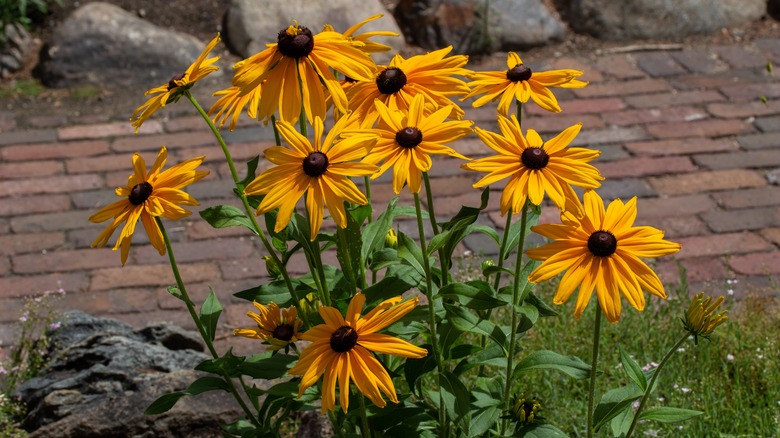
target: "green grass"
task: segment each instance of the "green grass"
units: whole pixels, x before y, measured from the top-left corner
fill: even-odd
[[[43,87],[36,79],[23,79],[25,80],[12,81],[9,86],[0,88],[0,98],[5,98],[18,96],[23,97],[35,97],[43,91]]]
[[[675,424],[639,423],[636,436],[715,437],[724,436],[767,437],[780,435],[780,313],[778,298],[749,296],[736,302],[728,296],[722,308],[730,309],[729,320],[715,331],[710,341],[700,339],[697,347],[691,338],[681,352],[675,354],[663,370],[656,389],[647,408],[666,406],[700,410],[705,414],[689,421]],[[642,366],[653,361],[659,362],[665,353],[684,333],[680,319],[691,300],[685,283],[666,290],[670,297],[666,300],[648,297],[644,313],[624,306],[621,321],[616,324],[603,323],[599,367],[603,373],[597,381],[597,398],[607,390],[630,383],[618,365],[620,361],[619,345]],[[544,414],[548,421],[573,436],[585,436],[587,382],[572,380],[558,373],[539,371],[527,373],[522,381],[516,382],[516,391],[534,395],[543,401]],[[594,296],[580,320],[573,318],[574,296],[569,302],[558,308],[560,316],[540,320],[524,339],[523,344],[527,350],[550,349],[566,355],[575,355],[590,363],[596,300]],[[553,288],[549,285],[543,285],[535,292],[547,302],[552,302]],[[738,297],[742,293],[736,285],[732,285]],[[705,291],[709,295],[717,295],[718,291]],[[607,430],[601,430],[601,436],[606,436]]]

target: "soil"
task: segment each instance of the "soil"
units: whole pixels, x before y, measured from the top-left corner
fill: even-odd
[[[142,103],[142,90],[118,90],[108,87],[97,89],[89,88],[80,90],[44,89],[37,93],[0,93],[0,110],[27,111],[45,111],[52,114],[65,110],[70,115],[106,114],[108,107],[115,114],[121,111],[130,111]],[[722,29],[718,34],[689,37],[676,40],[621,42],[612,42],[597,40],[589,36],[570,32],[564,42],[523,51],[523,58],[529,60],[541,60],[570,55],[597,57],[606,51],[630,45],[640,49],[658,44],[676,44],[683,48],[692,46],[732,44],[780,34],[780,23],[769,16],[744,28]],[[200,0],[196,2],[185,0],[101,0],[119,6],[157,25],[192,34],[204,42],[209,41],[216,33],[222,31],[224,18],[231,0]],[[33,16],[34,26],[32,33],[39,41],[38,48],[51,38],[54,29],[75,9],[93,0],[72,1],[64,0],[61,6],[53,5],[49,14],[44,16]],[[34,55],[27,60],[25,68],[8,79],[0,80],[0,91],[12,89],[15,84],[27,82],[34,77],[38,49],[34,50]],[[477,69],[479,64],[501,64],[503,55],[481,57],[472,57],[469,65]],[[221,54],[223,68],[229,68],[238,58],[226,51]],[[544,0],[550,6],[564,11],[570,0]],[[386,7],[391,10],[397,0],[382,0]],[[567,18],[565,14],[560,14],[563,21]],[[421,52],[412,48],[411,53]],[[229,79],[223,75],[223,82]]]

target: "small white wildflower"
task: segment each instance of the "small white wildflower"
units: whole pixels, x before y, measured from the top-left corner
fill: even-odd
[[[469,257],[473,254],[472,251],[468,250],[465,250],[463,254],[465,257]]]
[[[726,359],[729,361],[733,361],[735,360],[735,356],[732,354],[727,354]]]
[[[663,403],[664,401],[665,403],[665,397],[662,396],[657,398],[658,401]]]
[[[679,353],[683,353],[687,350],[683,347],[681,347],[676,350]]]
[[[40,297],[35,297],[34,300],[37,304],[38,303],[42,302],[42,298]]]
[[[623,363],[619,363],[613,368],[617,369],[621,369],[623,365],[621,364]]]
[[[49,330],[52,331],[59,329],[61,327],[61,323],[60,321],[56,321],[56,322],[50,324],[49,326]]]
[[[640,401],[637,400],[632,403],[632,405],[634,409],[638,409],[640,405]]]
[[[763,359],[764,357],[764,355],[760,354],[759,353],[756,357],[758,358],[756,359]]]
[[[0,375],[7,375],[8,373],[8,372],[1,364],[0,366]]]
[[[659,435],[658,431],[650,429],[651,430],[646,430],[644,433],[645,436],[652,437],[658,437]]]
[[[726,279],[726,283],[729,284],[737,284],[738,282],[739,281],[735,278],[733,279]]]
[[[683,430],[683,426],[682,425],[678,425],[677,428],[679,430]]]
[[[679,389],[679,385],[678,384],[674,384],[673,387],[675,389]]]
[[[644,371],[648,371],[652,369],[657,368],[659,364],[653,361],[651,361],[651,362],[645,365],[642,369]]]
[[[734,290],[732,289],[728,289],[727,291],[727,295],[732,296],[734,295]]]
[[[692,391],[690,388],[682,387],[681,390],[684,394],[686,394]]]
[[[22,322],[26,322],[29,318],[29,313],[30,312],[26,311],[19,317],[19,321]]]

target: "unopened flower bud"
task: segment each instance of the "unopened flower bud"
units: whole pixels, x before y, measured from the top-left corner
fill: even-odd
[[[491,259],[486,259],[482,261],[481,265],[481,269],[483,273],[490,268],[493,267],[497,266],[495,262]]]
[[[268,277],[269,277],[275,280],[281,278],[281,271],[276,263],[271,256],[266,256],[261,257],[264,259]]]
[[[704,292],[695,295],[693,300],[686,312],[683,322],[685,328],[693,337],[696,344],[699,336],[709,339],[709,336],[717,327],[728,319],[728,310],[723,310],[717,313],[714,313],[720,306],[724,300],[722,296],[713,302],[712,297],[704,297]]]
[[[396,249],[398,246],[398,239],[393,228],[390,228],[387,233],[385,237],[385,248],[391,248]]]

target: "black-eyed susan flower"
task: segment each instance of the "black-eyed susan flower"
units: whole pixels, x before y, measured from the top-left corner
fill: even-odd
[[[166,250],[161,230],[154,218],[159,217],[176,220],[189,216],[191,212],[181,207],[181,205],[195,206],[199,204],[194,198],[181,189],[205,177],[209,172],[195,169],[204,161],[204,156],[193,158],[163,171],[163,167],[167,158],[167,148],[162,147],[152,167],[147,173],[145,160],[137,152],[133,157],[133,166],[134,172],[129,178],[126,186],[116,188],[115,195],[124,198],[105,207],[90,217],[89,221],[99,223],[113,218],[112,222],[97,238],[90,246],[95,247],[105,246],[112,234],[120,225],[124,226],[113,249],[121,249],[121,260],[123,266],[126,262],[135,228],[140,219],[152,245],[163,256]]]
[[[583,88],[589,83],[575,79],[584,72],[570,69],[556,70],[541,72],[534,72],[522,62],[521,58],[514,52],[509,52],[506,64],[508,69],[503,71],[478,72],[472,75],[469,85],[472,89],[463,99],[485,94],[473,102],[473,107],[479,107],[491,101],[499,99],[498,112],[507,117],[511,104],[516,100],[525,103],[530,99],[546,111],[557,112],[562,111],[554,95],[548,87],[575,88]]]
[[[219,57],[206,58],[213,49],[220,41],[219,33],[207,46],[195,62],[182,73],[174,75],[167,84],[148,90],[145,95],[152,95],[142,106],[135,110],[131,117],[132,125],[136,128],[136,132],[147,119],[155,112],[166,105],[167,103],[174,102],[186,91],[194,85],[194,83],[220,68],[214,64],[219,60]]]
[[[431,154],[442,154],[462,159],[468,159],[445,144],[470,135],[472,122],[467,120],[453,121],[445,121],[452,110],[452,105],[444,107],[429,115],[424,111],[425,97],[420,93],[411,100],[409,110],[393,110],[379,100],[375,101],[380,120],[375,130],[380,137],[370,154],[362,161],[372,164],[382,163],[378,172],[371,178],[377,178],[392,166],[393,170],[393,190],[398,194],[407,183],[412,193],[419,193],[421,186],[422,176],[421,172],[427,172],[432,166]]]
[[[216,112],[212,120],[214,124],[221,128],[229,118],[230,119],[229,130],[233,131],[244,108],[248,105],[247,114],[252,118],[257,118],[257,113],[262,87],[259,86],[246,94],[242,94],[239,87],[234,86],[227,89],[215,92],[213,96],[218,96],[219,98],[209,111],[209,116]]]
[[[470,90],[465,82],[455,76],[469,76],[472,72],[464,67],[469,60],[465,55],[446,56],[452,51],[452,46],[422,55],[417,55],[406,59],[396,54],[387,67],[379,66],[370,81],[361,80],[351,85],[347,91],[351,110],[355,112],[363,126],[372,126],[379,116],[374,102],[377,98],[392,111],[399,110],[408,111],[414,97],[419,94],[425,95],[432,109],[449,106],[451,110],[449,117],[460,119],[465,115],[462,109],[450,100],[450,96],[462,96]]]
[[[717,313],[714,312],[720,307],[724,300],[722,296],[713,302],[711,297],[705,297],[703,291],[694,296],[693,300],[686,312],[683,321],[684,327],[694,338],[694,342],[698,343],[698,337],[709,339],[710,334],[720,325],[728,319],[728,310],[723,310]]]
[[[575,195],[570,185],[593,189],[601,186],[600,181],[604,179],[596,168],[588,163],[600,155],[600,151],[576,147],[567,147],[581,130],[581,123],[571,126],[545,143],[536,131],[529,129],[525,137],[515,114],[508,118],[499,115],[498,122],[501,131],[501,135],[479,128],[474,129],[482,142],[499,154],[479,159],[464,164],[460,167],[469,170],[487,172],[486,176],[473,185],[476,189],[509,177],[502,195],[500,203],[501,214],[505,215],[510,209],[515,214],[521,210],[528,198],[532,204],[541,205],[545,192],[560,210],[564,208],[566,198]]]
[[[357,132],[341,139],[344,130],[353,123],[349,117],[344,117],[331,129],[323,140],[323,121],[317,116],[314,120],[314,145],[288,122],[278,120],[277,127],[283,139],[289,144],[290,148],[279,146],[269,148],[264,151],[265,157],[276,166],[264,171],[246,187],[245,192],[250,195],[265,195],[256,211],[257,215],[279,208],[274,231],[279,232],[287,226],[298,201],[306,193],[306,208],[310,219],[311,238],[313,241],[321,228],[325,205],[338,226],[344,229],[348,223],[343,201],[363,205],[367,204],[367,198],[348,177],[372,175],[377,169],[375,165],[353,162],[367,154],[376,141],[377,136],[369,131]]]
[[[363,44],[358,48],[366,53],[375,53],[384,52],[392,50],[393,47],[370,40],[370,38],[381,36],[388,36],[399,37],[398,33],[390,31],[370,31],[357,34],[357,33],[365,24],[383,17],[383,14],[376,14],[352,26],[343,33],[344,36]],[[323,31],[336,31],[331,25],[325,24]]]
[[[377,332],[392,324],[414,309],[418,302],[417,297],[403,302],[400,296],[383,301],[367,314],[361,317],[361,312],[365,302],[365,296],[358,292],[351,300],[345,317],[335,308],[321,305],[318,310],[324,322],[301,334],[301,339],[313,342],[302,351],[299,361],[288,373],[302,376],[299,391],[299,397],[323,375],[322,394],[322,413],[335,409],[335,389],[338,381],[341,408],[346,412],[349,404],[350,380],[354,381],[356,388],[380,408],[386,405],[381,393],[394,403],[398,403],[394,385],[388,373],[371,352],[411,358],[421,358],[427,356],[427,351],[395,337]]]
[[[618,322],[621,312],[621,293],[634,308],[641,311],[646,303],[642,290],[665,299],[666,294],[659,278],[640,258],[653,258],[671,254],[680,250],[680,244],[665,240],[663,231],[649,226],[633,226],[636,215],[636,197],[625,203],[618,199],[611,202],[606,211],[601,197],[594,191],[586,190],[584,196],[584,207],[577,197],[569,198],[565,211],[561,215],[562,224],[547,224],[531,227],[532,231],[555,241],[525,252],[530,258],[544,262],[530,274],[529,281],[539,283],[567,270],[560,282],[554,298],[555,304],[561,304],[569,299],[574,290],[580,287],[574,314],[578,318],[585,308],[595,287],[599,305],[610,322]]]
[[[346,113],[348,108],[346,95],[331,69],[354,79],[369,80],[376,66],[369,55],[359,49],[364,43],[347,37],[335,31],[324,31],[315,35],[307,28],[296,23],[279,32],[276,43],[270,44],[263,51],[237,63],[232,67],[236,70],[233,80],[233,86],[239,87],[242,91],[234,97],[239,98],[262,86],[257,117],[262,120],[268,120],[278,108],[280,119],[294,124],[300,116],[302,105],[305,110],[309,123],[313,123],[315,116],[324,119],[326,115],[326,100],[323,84],[332,96],[334,105],[341,113]],[[212,107],[210,111],[214,112],[217,107]]]
[[[262,340],[270,344],[269,350],[277,350],[297,341],[299,335],[298,331],[303,322],[297,316],[297,309],[294,307],[280,309],[275,303],[271,302],[267,306],[253,301],[254,306],[258,309],[259,313],[251,312],[247,312],[247,316],[256,322],[257,327],[235,329],[233,335]]]

